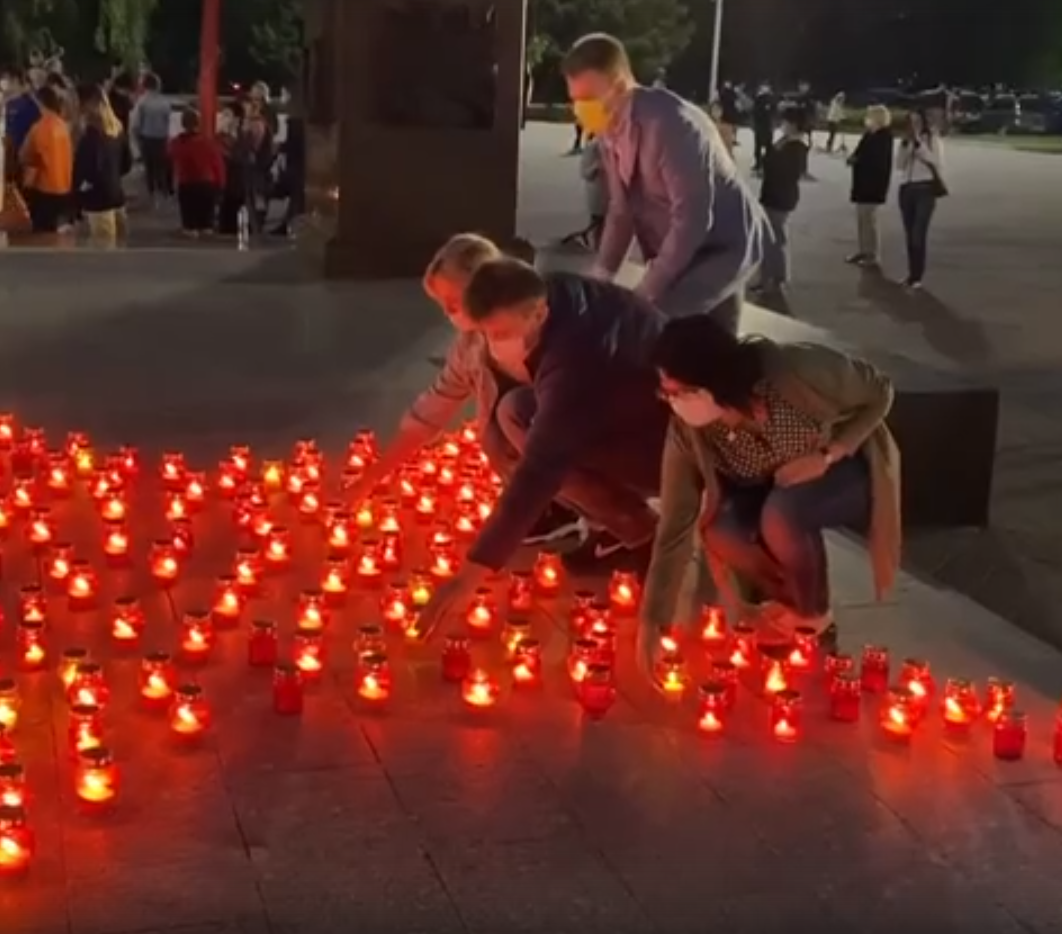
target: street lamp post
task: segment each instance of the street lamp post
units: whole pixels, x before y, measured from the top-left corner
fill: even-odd
[[[709,97],[710,103],[716,99],[718,88],[721,51],[721,43],[724,7],[724,0],[714,0],[714,21],[712,43],[711,70],[710,74]]]
[[[200,64],[197,88],[202,131],[212,137],[216,131],[218,107],[218,66],[220,39],[220,0],[203,0],[200,41]]]

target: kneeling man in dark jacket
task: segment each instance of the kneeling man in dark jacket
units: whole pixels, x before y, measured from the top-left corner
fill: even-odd
[[[659,492],[661,458],[669,412],[657,396],[657,378],[649,356],[664,319],[650,303],[618,285],[566,273],[543,276],[521,261],[504,257],[481,264],[468,285],[464,300],[466,313],[486,341],[493,364],[511,376],[515,385],[499,401],[495,419],[518,459],[492,515],[471,548],[460,574],[442,588],[422,613],[415,633],[427,637],[447,613],[458,610],[485,578],[507,564],[539,517],[555,498],[582,514],[597,531],[565,558],[570,570],[644,570],[657,519],[645,501]]]

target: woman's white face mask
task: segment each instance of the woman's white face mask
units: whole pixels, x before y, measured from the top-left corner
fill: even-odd
[[[702,390],[690,393],[684,393],[669,398],[669,405],[676,416],[691,427],[705,427],[722,418],[723,410],[717,404],[711,393]]]

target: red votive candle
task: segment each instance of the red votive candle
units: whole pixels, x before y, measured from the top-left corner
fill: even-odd
[[[278,636],[276,623],[270,620],[254,620],[251,624],[248,640],[248,664],[252,667],[272,667],[276,665],[278,656]]]
[[[360,657],[356,680],[356,688],[358,696],[363,700],[373,703],[382,703],[390,697],[392,685],[392,677],[389,663],[386,655],[381,652],[371,652]]]
[[[497,621],[497,610],[494,602],[492,590],[487,587],[481,587],[476,590],[466,614],[466,620],[470,633],[477,637],[485,637],[495,628]]]
[[[139,645],[146,623],[145,616],[138,600],[133,597],[123,597],[116,600],[112,608],[110,622],[110,630],[112,641],[120,648],[128,649]]]
[[[177,680],[176,669],[169,653],[160,651],[148,654],[142,660],[138,680],[139,693],[144,706],[150,709],[159,709],[168,706],[173,696]]]
[[[754,627],[740,622],[733,627],[733,639],[730,653],[728,657],[732,665],[739,670],[746,670],[751,668],[756,664],[758,655],[757,651],[756,634]]]
[[[617,695],[612,667],[606,664],[600,663],[592,663],[586,667],[583,677],[578,681],[577,698],[586,716],[594,721],[603,718],[614,705]]]
[[[461,634],[450,634],[445,639],[442,651],[442,661],[441,666],[443,679],[448,682],[455,683],[462,682],[469,674],[472,666],[472,662],[469,638]]]
[[[47,564],[46,572],[50,580],[59,585],[64,585],[70,575],[74,558],[73,546],[65,542],[56,543],[51,547]]]
[[[531,572],[517,570],[510,573],[508,596],[508,611],[515,614],[528,613],[533,609],[534,601],[533,593],[534,589],[533,577]]]
[[[309,629],[313,628],[322,629],[328,624],[329,616],[324,594],[315,588],[301,591],[297,602],[296,617],[296,623],[300,628]]]
[[[985,709],[986,717],[990,722],[994,723],[1008,710],[1012,709],[1015,703],[1016,695],[1016,686],[1014,682],[990,677],[986,686]]]
[[[703,643],[711,649],[721,648],[727,643],[728,635],[725,613],[720,606],[704,606],[700,622],[700,636]]]
[[[829,703],[831,719],[842,722],[856,722],[860,719],[862,695],[862,685],[860,679],[852,673],[835,674],[829,689]]]
[[[296,665],[288,663],[283,663],[275,666],[273,676],[273,708],[277,714],[289,716],[302,714],[304,703],[304,689],[302,673]]]
[[[806,626],[799,626],[794,629],[793,636],[793,645],[789,652],[786,660],[790,671],[800,674],[812,671],[815,667],[817,662],[818,632],[815,628]]]
[[[884,703],[882,707],[880,723],[883,731],[892,740],[903,743],[909,742],[920,716],[917,702],[905,685],[898,685],[889,689]]]
[[[726,717],[731,707],[728,697],[728,689],[726,684],[712,681],[701,685],[698,690],[697,726],[702,733],[713,736],[722,734],[725,728]]]
[[[185,661],[193,663],[201,663],[207,660],[213,648],[215,636],[210,614],[200,611],[189,611],[184,614],[180,626],[179,644],[182,657]]]
[[[402,628],[411,608],[411,600],[405,582],[393,582],[388,588],[387,592],[381,600],[381,615],[388,624],[396,628]]]
[[[47,656],[44,628],[44,623],[39,621],[23,620],[19,625],[16,631],[16,651],[17,665],[20,670],[27,672],[41,671],[46,666]]]
[[[914,709],[918,717],[924,716],[935,690],[935,686],[931,673],[929,663],[922,659],[904,659],[900,672],[899,683],[910,691],[913,702]]]
[[[1020,711],[1006,710],[996,721],[993,728],[993,752],[996,758],[1006,761],[1016,761],[1021,759],[1024,755],[1027,739],[1028,728],[1026,715]]]
[[[19,876],[24,874],[29,870],[35,850],[35,837],[27,822],[24,807],[0,807],[0,875]]]
[[[791,743],[797,740],[802,730],[803,704],[800,692],[787,689],[774,695],[771,705],[769,724],[772,735],[779,742]]]
[[[149,564],[150,572],[157,585],[164,588],[171,587],[178,579],[181,568],[179,555],[172,541],[168,539],[159,539],[152,544],[149,556]]]
[[[558,593],[562,584],[563,576],[563,567],[560,557],[556,552],[548,551],[542,551],[537,557],[533,571],[534,586],[538,593],[544,596],[552,596]]]
[[[526,638],[518,642],[513,652],[512,675],[514,683],[521,686],[536,686],[542,683],[542,645],[537,639]]]
[[[67,736],[70,753],[75,758],[86,750],[98,748],[103,745],[103,735],[102,712],[98,706],[90,703],[80,704],[70,706]]]
[[[176,490],[180,489],[184,482],[187,470],[184,455],[178,452],[167,452],[162,455],[160,466],[160,476],[166,488]]]
[[[317,680],[323,672],[325,660],[325,649],[322,631],[315,629],[300,629],[295,634],[293,642],[293,662],[307,680]]]
[[[467,706],[474,708],[487,708],[495,705],[499,696],[499,689],[497,683],[484,671],[479,668],[470,672],[462,682],[462,698]]]
[[[235,579],[230,576],[223,576],[216,581],[212,607],[212,616],[217,625],[229,627],[236,625],[243,611],[245,599]]]
[[[175,736],[182,741],[193,742],[201,738],[211,725],[211,711],[200,684],[189,683],[178,686],[175,690],[169,713],[169,721],[171,730]]]
[[[946,681],[941,709],[942,717],[946,728],[951,732],[966,733],[980,716],[980,704],[975,687],[972,682],[964,679],[951,678]]]
[[[855,661],[851,654],[831,652],[824,656],[823,665],[824,686],[829,690],[835,678],[840,675],[855,674]]]
[[[98,585],[96,574],[87,561],[74,559],[71,563],[70,572],[66,581],[67,596],[70,609],[75,611],[92,609],[96,604]]]
[[[640,591],[639,583],[636,575],[632,573],[618,570],[613,572],[609,586],[609,600],[612,610],[620,616],[632,616],[637,610]]]
[[[26,539],[35,552],[41,553],[47,550],[55,538],[55,522],[50,509],[42,508],[34,511],[26,526]]]
[[[266,564],[270,570],[275,571],[283,570],[289,566],[291,561],[291,532],[284,526],[272,526],[265,537],[264,558]]]
[[[102,746],[80,752],[74,772],[74,790],[81,806],[95,810],[104,809],[114,804],[119,792],[119,774],[117,766],[110,751]]]
[[[713,663],[711,667],[711,677],[713,681],[723,685],[726,689],[728,709],[733,709],[737,701],[739,678],[739,671],[729,660],[720,660]]]
[[[869,693],[884,693],[888,688],[890,669],[890,659],[888,649],[882,646],[872,645],[866,645],[863,650],[861,661],[860,674],[863,690]]]

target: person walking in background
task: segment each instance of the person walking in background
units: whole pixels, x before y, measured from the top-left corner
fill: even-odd
[[[851,200],[856,210],[858,247],[856,252],[845,259],[848,263],[863,266],[877,266],[880,261],[880,240],[878,218],[881,206],[887,202],[892,179],[894,142],[891,126],[891,114],[885,106],[875,105],[868,108],[865,120],[865,131],[848,161],[852,171]]]
[[[70,132],[62,115],[63,103],[53,88],[45,86],[36,93],[42,116],[31,127],[18,156],[22,174],[22,185],[34,233],[57,233],[69,217],[73,174],[73,156]]]
[[[933,130],[923,112],[911,111],[908,115],[908,122],[895,159],[900,177],[899,203],[907,247],[908,275],[903,284],[911,289],[921,289],[927,265],[929,230],[938,199],[948,194],[944,179],[943,148],[940,135]]]
[[[732,155],[737,143],[737,131],[741,119],[741,115],[738,92],[730,82],[724,82],[718,91],[718,124],[721,136],[728,152]]]
[[[839,92],[831,99],[827,113],[827,127],[828,135],[826,145],[826,152],[831,155],[834,151],[836,142],[844,120],[846,111],[846,97],[844,92]],[[843,131],[840,136],[840,153],[847,153],[847,148]]]
[[[754,173],[762,173],[764,159],[773,142],[777,109],[777,102],[774,94],[769,84],[765,83],[760,86],[754,99],[752,111],[753,117],[754,147]]]
[[[202,133],[200,115],[194,110],[185,110],[181,117],[182,132],[169,144],[169,158],[172,165],[180,214],[182,232],[187,236],[196,237],[214,232],[219,199],[226,182],[226,167],[221,145],[213,138]]]
[[[170,137],[172,114],[172,104],[161,92],[161,83],[157,75],[149,74],[144,78],[144,92],[136,105],[132,118],[132,134],[139,146],[141,159],[143,163],[147,192],[153,204],[157,206],[158,200],[172,195],[167,151]]]
[[[122,183],[122,171],[125,148],[124,131],[102,88],[94,85],[82,93],[80,103],[82,128],[75,152],[74,169],[74,187],[77,206],[89,229],[90,242],[95,246],[106,248],[116,245],[124,217],[125,199]]]
[[[800,182],[806,171],[809,149],[801,130],[799,114],[795,110],[787,109],[782,113],[782,132],[765,157],[760,200],[770,226],[770,236],[765,240],[759,283],[755,288],[762,296],[780,295],[789,284],[791,271],[789,239],[789,218],[798,205],[800,198]]]

